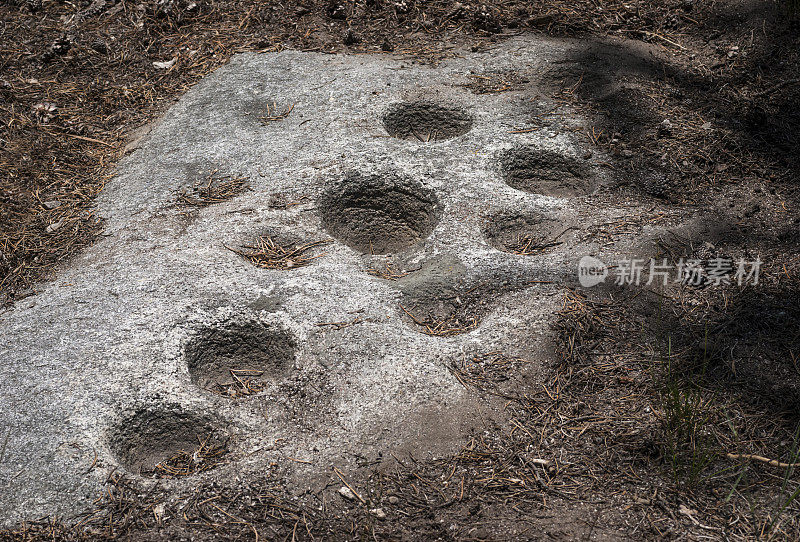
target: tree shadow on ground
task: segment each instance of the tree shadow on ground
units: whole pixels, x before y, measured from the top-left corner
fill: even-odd
[[[800,100],[800,86],[796,77],[798,29],[790,23],[777,24],[778,31],[770,35],[754,32],[746,50],[740,51],[731,39],[721,38],[716,48],[721,58],[713,65],[679,57],[670,57],[662,50],[636,42],[585,40],[551,74],[552,80],[569,89],[579,103],[586,103],[595,111],[598,142],[616,155],[629,149],[633,154],[616,165],[634,188],[646,195],[675,202],[699,198],[708,200],[708,187],[723,184],[764,184],[770,188],[781,187],[793,201],[797,201],[798,166],[800,162],[800,110],[795,106]],[[758,21],[778,18],[780,7],[760,3],[759,8],[748,4],[714,14],[697,27],[693,39],[700,39],[709,33],[732,32],[733,24],[746,20]],[[765,89],[755,90],[763,80],[776,81]]]

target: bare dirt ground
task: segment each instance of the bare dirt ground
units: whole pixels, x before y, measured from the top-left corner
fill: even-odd
[[[234,487],[202,486],[181,499],[141,491],[133,481],[113,473],[94,513],[82,518],[38,518],[0,534],[2,540],[352,539],[365,540],[665,539],[800,539],[795,464],[800,456],[798,337],[800,333],[798,171],[800,25],[784,3],[731,1],[575,2],[363,0],[254,3],[200,0],[59,2],[33,0],[0,4],[0,203],[0,302],[8,306],[36,292],[36,285],[102,232],[102,221],[92,213],[92,203],[135,130],[170,105],[177,95],[241,50],[272,51],[285,48],[342,53],[390,52],[421,62],[437,62],[465,44],[479,50],[523,30],[567,37],[611,36],[655,44],[682,69],[665,70],[658,79],[627,81],[617,75],[638,67],[618,65],[602,51],[587,48],[581,60],[586,69],[551,74],[561,99],[585,107],[596,123],[585,135],[595,146],[625,159],[617,177],[650,180],[620,185],[600,198],[651,200],[679,212],[707,211],[701,245],[678,234],[662,243],[664,255],[707,259],[726,254],[757,256],[764,262],[759,287],[631,289],[609,287],[586,292],[566,291],[557,323],[555,353],[545,386],[525,386],[524,361],[489,353],[450,368],[465,386],[508,409],[509,423],[471,436],[460,454],[427,462],[404,461],[380,468],[366,460],[360,473],[331,472],[332,483],[351,488],[348,497],[333,502],[289,489],[277,470]],[[589,234],[609,239],[637,235],[653,216],[629,216]],[[514,73],[476,79],[474,92],[501,92],[514,86]]]

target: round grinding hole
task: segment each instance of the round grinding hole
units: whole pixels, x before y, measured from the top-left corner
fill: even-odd
[[[382,119],[385,129],[391,136],[402,139],[413,139],[424,142],[449,139],[465,134],[471,129],[473,121],[471,116],[464,110],[454,106],[439,104],[427,101],[400,102],[389,107]]]
[[[121,424],[111,432],[109,443],[111,450],[119,462],[130,472],[160,478],[186,476],[209,470],[222,462],[227,452],[227,441],[209,420],[176,407],[164,409],[142,409],[123,420]]]
[[[484,236],[491,246],[502,251],[520,255],[533,255],[543,253],[561,244],[565,234],[570,228],[560,221],[546,218],[532,214],[499,214],[489,218],[483,229]]]
[[[588,177],[588,170],[587,166],[573,158],[551,151],[529,146],[520,146],[504,152],[499,157],[500,165],[505,182],[513,188],[532,193],[558,197],[566,197],[584,195],[593,191],[593,184]]]
[[[383,254],[400,251],[415,244],[430,235],[438,220],[438,200],[433,192],[425,188],[417,181],[397,176],[363,176],[354,174],[328,189],[321,198],[318,205],[323,225],[331,235],[353,249],[370,254]]]
[[[416,330],[428,335],[443,337],[453,336],[469,332],[477,328],[482,320],[491,310],[498,297],[517,287],[509,281],[498,278],[471,285],[465,283],[454,277],[447,283],[447,277],[437,277],[432,280],[408,281],[399,308],[408,320],[413,323]]]
[[[252,395],[261,391],[270,380],[281,377],[287,373],[293,364],[295,351],[295,343],[291,336],[281,328],[269,326],[259,322],[235,322],[205,328],[193,338],[186,347],[185,352],[189,372],[193,383],[202,388],[226,397],[235,398]]]

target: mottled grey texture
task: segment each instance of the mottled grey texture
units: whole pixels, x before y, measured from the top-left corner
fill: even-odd
[[[50,514],[70,516],[89,508],[113,467],[132,473],[209,428],[230,444],[229,463],[189,480],[167,481],[165,487],[183,490],[208,477],[222,480],[263,475],[265,466],[275,461],[295,476],[290,487],[299,489],[317,474],[329,475],[331,465],[352,468],[356,455],[411,451],[418,457],[456,451],[469,429],[500,413],[466,389],[447,371],[446,364],[462,356],[495,350],[530,358],[533,373],[548,351],[548,324],[560,300],[559,286],[574,280],[576,259],[596,248],[572,236],[543,256],[521,257],[494,249],[483,236],[485,217],[501,212],[539,213],[567,221],[584,212],[601,221],[604,210],[581,210],[581,200],[551,198],[512,189],[501,178],[497,155],[520,144],[531,144],[574,159],[583,155],[571,129],[584,122],[568,112],[549,127],[523,133],[510,133],[526,126],[532,112],[553,107],[539,76],[576,44],[518,37],[488,52],[469,54],[432,67],[382,55],[336,56],[287,51],[275,54],[242,54],[195,86],[161,118],[132,154],[125,158],[97,201],[97,212],[108,219],[105,235],[34,295],[0,317],[0,519],[3,523]],[[394,283],[365,273],[387,262],[336,241],[308,266],[284,271],[261,270],[227,248],[245,245],[264,232],[312,241],[327,237],[318,206],[336,203],[322,195],[352,174],[411,178],[436,198],[436,220],[416,230],[420,238],[392,258],[401,269],[420,270]],[[286,330],[295,346],[291,366],[269,381],[266,391],[254,397],[232,401],[193,384],[185,349],[195,337],[216,326],[238,324],[257,323]],[[384,114],[393,103],[420,101],[459,105],[472,121],[469,131],[451,139],[426,142],[391,137],[384,128]],[[474,331],[446,338],[424,335],[399,309],[403,299],[435,312],[462,302],[438,295],[481,284],[481,322]],[[191,185],[210,170],[249,177],[252,190],[189,215],[174,205],[177,190]],[[519,91],[477,96],[459,85],[469,82],[469,72],[513,70],[521,71],[532,82]],[[259,118],[275,103],[281,111],[295,105],[286,120],[264,123]],[[268,201],[301,202],[286,209],[270,208]],[[319,324],[358,321],[346,327]]]

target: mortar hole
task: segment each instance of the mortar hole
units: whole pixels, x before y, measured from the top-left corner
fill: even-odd
[[[400,251],[413,245],[425,238],[432,232],[438,220],[438,200],[433,192],[423,187],[419,182],[403,177],[388,175],[364,176],[352,173],[341,182],[327,190],[318,202],[323,226],[332,235],[351,248],[368,254],[383,254]]]
[[[432,280],[426,280],[404,291],[399,309],[418,331],[428,335],[443,337],[458,335],[469,332],[477,328],[483,319],[491,310],[498,297],[516,288],[515,284],[501,280],[488,280],[471,286],[456,278],[449,282],[442,281],[443,276]]]
[[[499,214],[489,218],[483,228],[483,233],[488,243],[494,248],[509,253],[528,256],[543,253],[563,243],[564,235],[569,229],[562,221],[547,218],[533,214]]]
[[[128,470],[135,473],[158,478],[167,478],[192,475],[212,469],[222,462],[227,452],[227,441],[210,421],[194,414],[176,407],[164,409],[141,409],[123,420],[121,424],[112,431],[109,445],[117,460]]]
[[[593,191],[593,184],[588,177],[589,172],[587,166],[573,158],[552,151],[529,146],[519,146],[503,152],[499,158],[500,166],[505,182],[513,188],[531,193],[557,197],[566,197],[584,195]]]
[[[269,381],[285,375],[294,363],[295,343],[291,336],[282,329],[265,325],[259,322],[233,322],[206,328],[199,333],[190,341],[185,350],[186,359],[192,382],[196,385],[211,392],[231,398],[236,398],[251,395],[263,390]]]
[[[453,106],[439,104],[428,101],[414,101],[394,104],[388,108],[382,120],[387,133],[396,138],[405,139],[414,139],[424,142],[449,139],[462,135],[470,131],[473,121],[471,116],[463,109]]]

